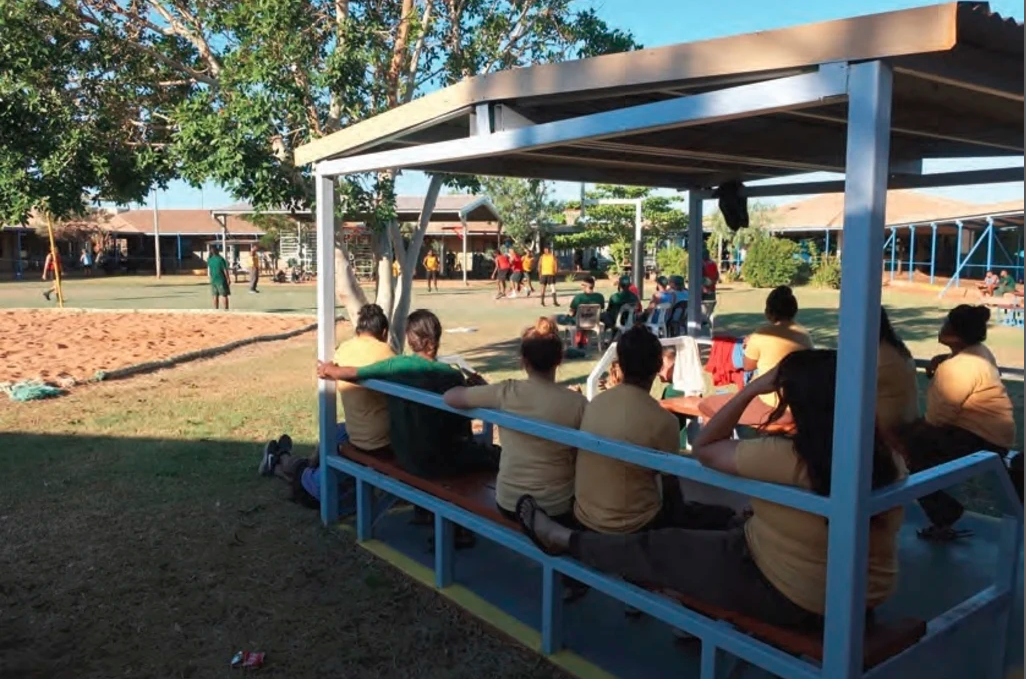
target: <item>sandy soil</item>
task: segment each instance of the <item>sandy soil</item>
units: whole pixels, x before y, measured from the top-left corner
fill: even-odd
[[[274,315],[167,313],[69,313],[19,310],[15,311],[0,311],[0,382],[40,379],[48,382],[65,383],[70,379],[80,381],[92,378],[99,370],[108,371],[149,361],[166,359],[186,353],[260,335],[279,334],[310,325],[312,318]]]

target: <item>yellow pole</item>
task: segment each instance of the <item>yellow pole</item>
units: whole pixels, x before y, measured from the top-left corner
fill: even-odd
[[[64,303],[62,291],[61,276],[61,267],[58,253],[56,248],[53,227],[52,215],[47,212],[47,222],[51,256],[54,263],[54,277],[59,306],[60,308],[64,308]]]

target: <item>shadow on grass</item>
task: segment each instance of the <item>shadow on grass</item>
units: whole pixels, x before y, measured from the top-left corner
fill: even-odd
[[[4,478],[0,509],[5,531],[0,556],[0,654],[4,676],[57,678],[126,676],[225,677],[231,656],[243,648],[268,652],[268,663],[260,676],[308,679],[327,676],[397,676],[400,659],[403,677],[563,677],[534,655],[490,633],[436,595],[359,550],[348,533],[322,528],[316,512],[288,502],[285,483],[256,476],[261,445],[245,441],[124,438],[104,436],[7,433],[0,435],[0,465]]]

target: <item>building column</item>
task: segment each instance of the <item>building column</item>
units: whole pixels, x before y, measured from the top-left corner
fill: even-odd
[[[930,267],[930,285],[934,284],[935,278],[936,252],[937,242],[937,223],[931,223],[931,244]]]

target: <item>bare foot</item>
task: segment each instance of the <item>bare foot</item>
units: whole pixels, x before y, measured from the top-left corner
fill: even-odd
[[[532,496],[526,495],[517,500],[516,513],[525,532],[542,550],[550,554],[562,554],[568,550],[572,531],[551,519],[544,510],[540,509]]]

